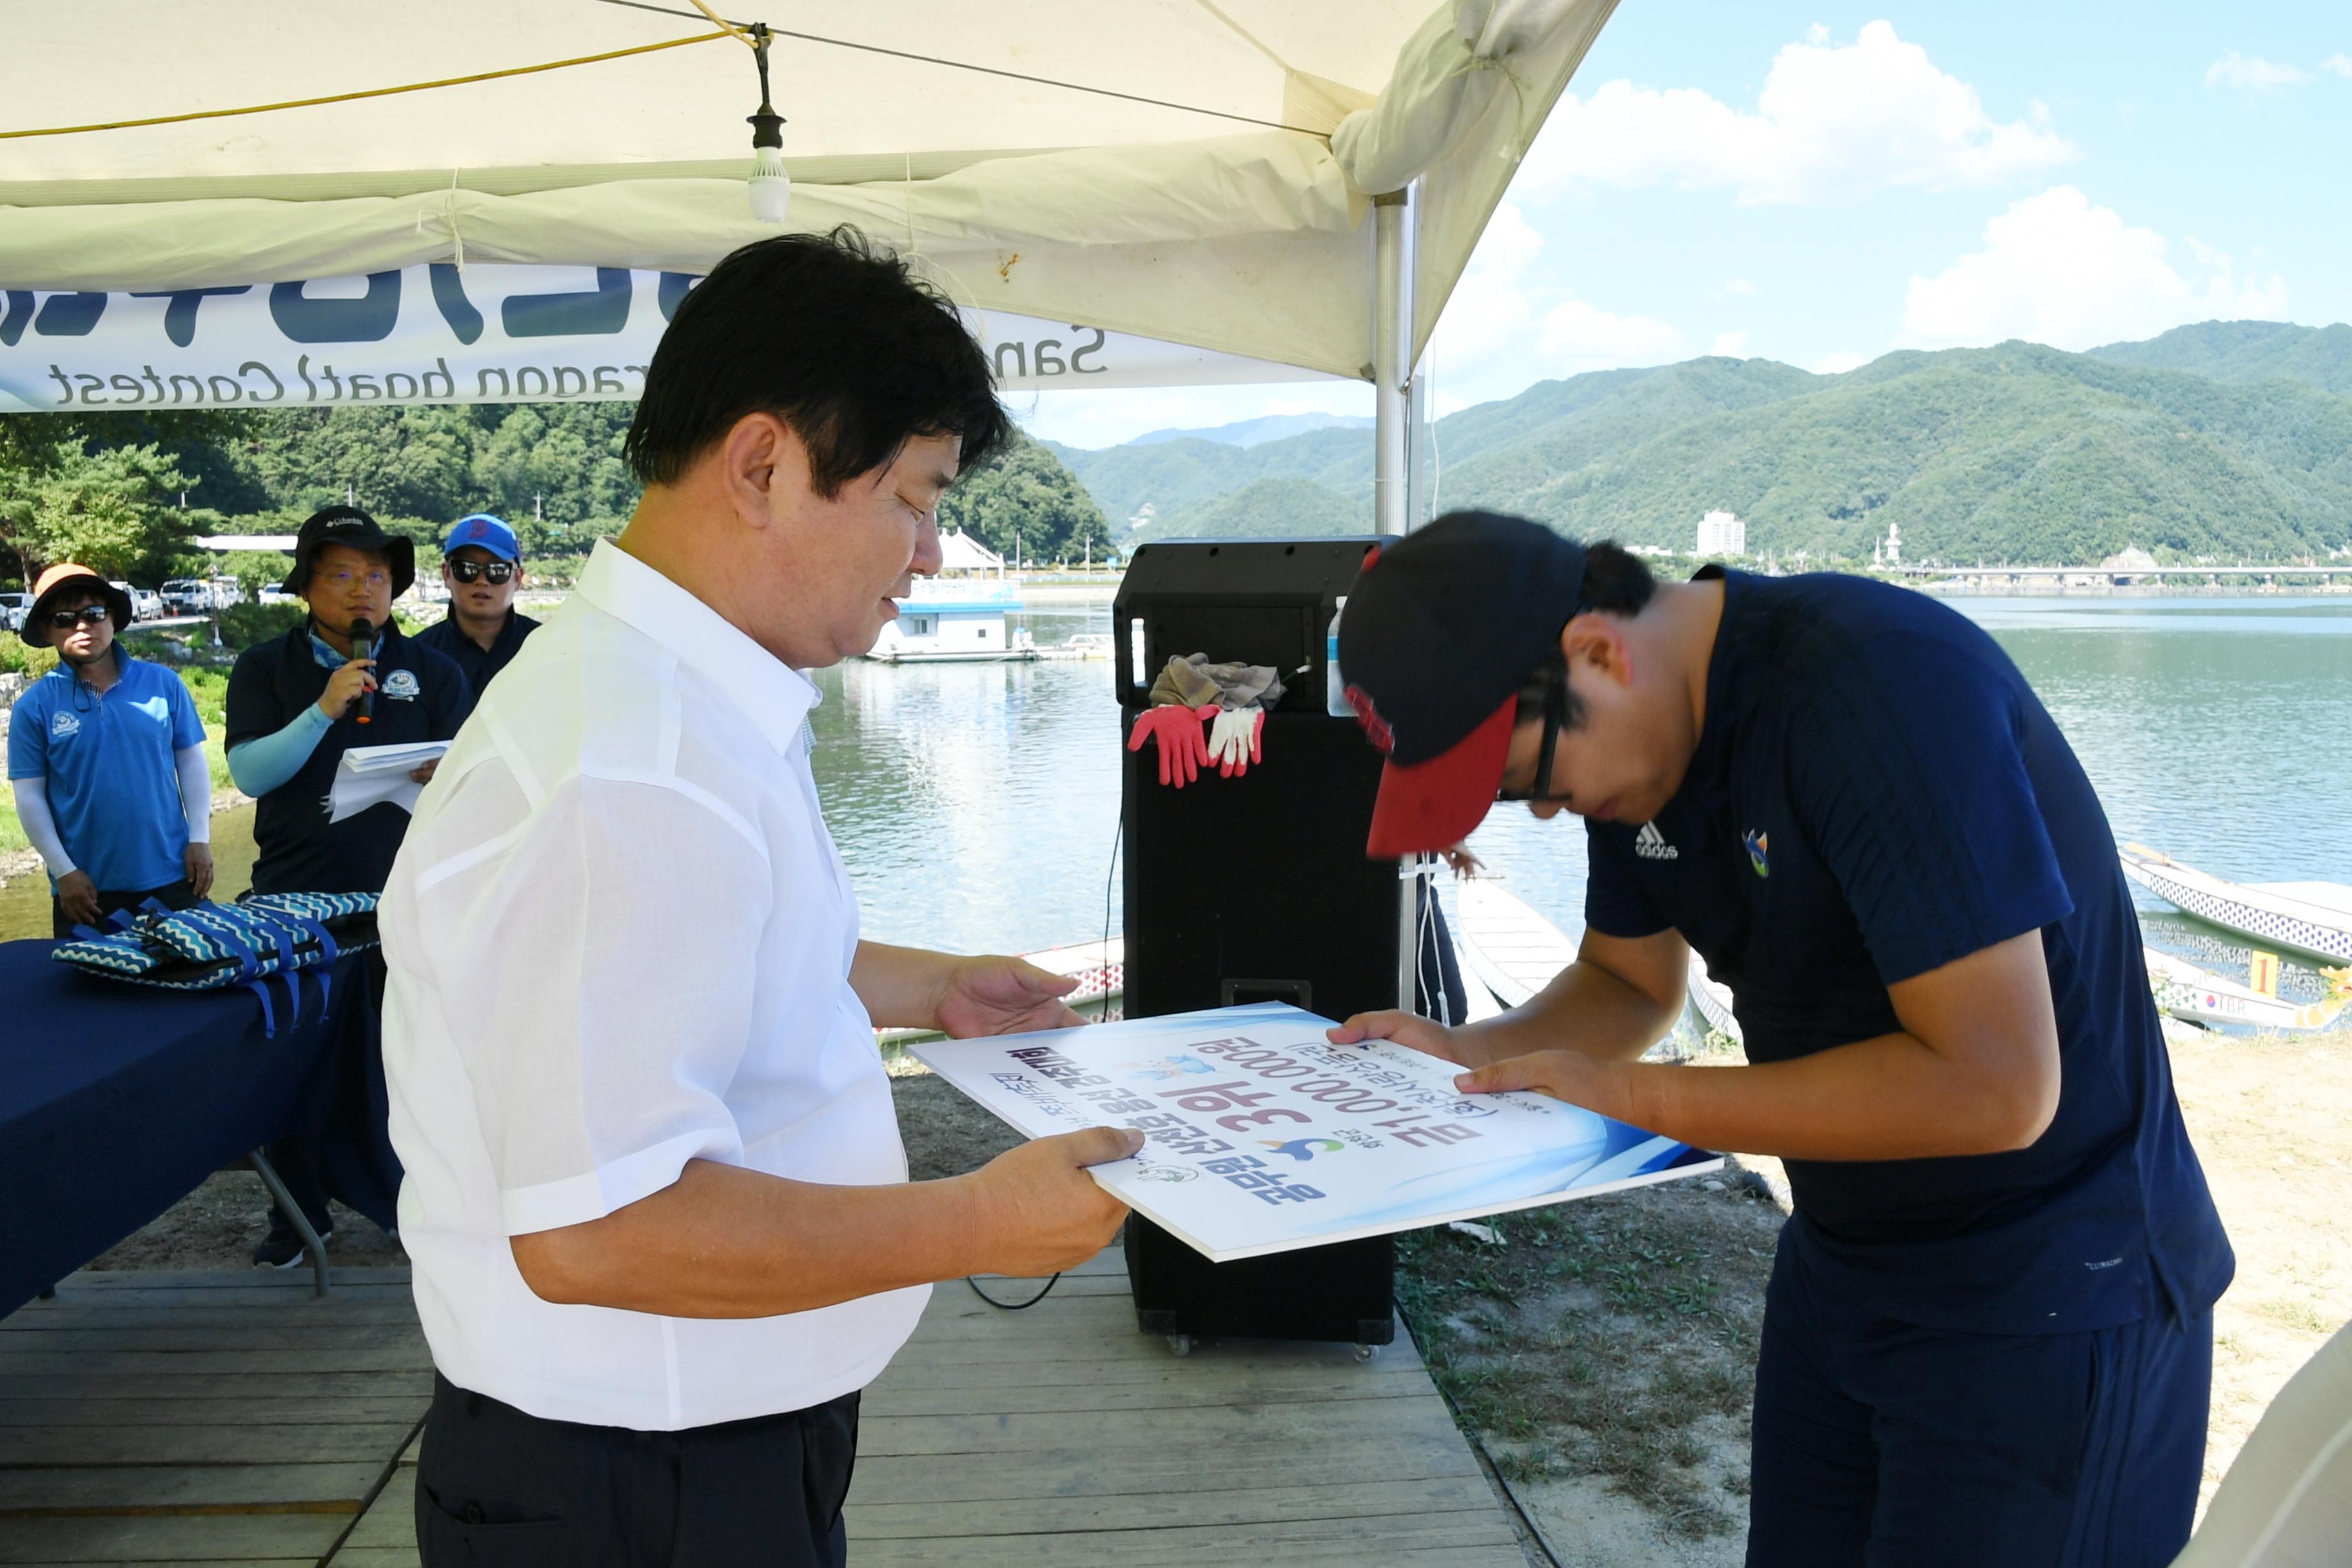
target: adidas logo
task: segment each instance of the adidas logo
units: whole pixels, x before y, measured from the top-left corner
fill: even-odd
[[[1656,860],[1675,860],[1678,858],[1678,849],[1666,842],[1654,823],[1644,823],[1637,832],[1634,846],[1636,854],[1641,858]]]

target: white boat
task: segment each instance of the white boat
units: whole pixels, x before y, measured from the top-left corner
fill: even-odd
[[[1454,884],[1456,950],[1470,974],[1507,1008],[1523,1005],[1576,959],[1576,944],[1553,923],[1490,879],[1475,878]]]
[[[2301,1032],[2326,1028],[2352,1006],[2352,970],[2326,970],[2331,994],[2321,1001],[2305,1004],[2273,996],[2243,984],[2217,976],[2187,960],[2147,947],[2145,954],[2150,984],[2161,1012],[2200,1023],[2224,1023],[2278,1031]]]
[[[889,664],[945,663],[982,663],[1033,660],[1040,657],[1026,629],[1007,630],[1007,617],[1025,608],[1017,595],[1001,584],[925,581],[915,595],[898,601],[899,615],[885,627],[867,658]]]
[[[2126,876],[2186,913],[2268,948],[2282,948],[2318,960],[2352,963],[2352,887],[2323,881],[2236,884],[2182,865],[2163,853],[2137,843],[2126,843],[2118,851]]]

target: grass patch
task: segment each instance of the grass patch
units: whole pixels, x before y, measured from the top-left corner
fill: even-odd
[[[1512,1482],[1595,1474],[1652,1512],[1670,1533],[1698,1540],[1737,1530],[1740,1518],[1723,1500],[1746,1495],[1746,1444],[1763,1293],[1780,1212],[1738,1186],[1718,1193],[1687,1181],[1491,1218],[1499,1245],[1442,1226],[1399,1237],[1399,1298],[1432,1372]]]

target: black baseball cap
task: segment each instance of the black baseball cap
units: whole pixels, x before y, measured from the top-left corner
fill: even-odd
[[[1339,628],[1339,664],[1348,697],[1370,738],[1387,754],[1366,852],[1379,859],[1433,851],[1459,843],[1482,821],[1502,784],[1519,689],[1552,651],[1580,603],[1586,567],[1584,548],[1532,521],[1486,512],[1456,512],[1373,552],[1349,593]]]
[[[388,533],[368,512],[352,505],[333,505],[314,513],[300,526],[293,555],[294,564],[282,584],[287,593],[303,594],[319,554],[329,544],[383,552],[387,557],[392,583],[391,595],[397,599],[415,581],[415,544],[404,537]]]

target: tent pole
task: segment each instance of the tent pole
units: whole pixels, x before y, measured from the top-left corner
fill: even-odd
[[[1401,536],[1412,525],[1409,511],[1409,474],[1413,447],[1412,384],[1414,309],[1415,186],[1375,196],[1375,286],[1372,380],[1375,387],[1374,531]]]

